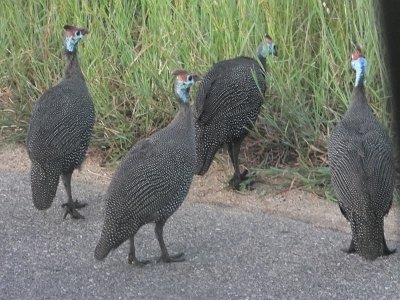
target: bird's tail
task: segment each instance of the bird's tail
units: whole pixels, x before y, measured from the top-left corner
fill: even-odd
[[[55,172],[55,170],[51,168],[45,168],[36,162],[32,162],[31,173],[31,182],[32,196],[34,205],[37,209],[42,210],[48,209],[51,205],[56,194],[57,189],[59,180],[59,173]]]
[[[111,212],[112,217],[107,217],[107,212],[106,214],[100,239],[96,247],[94,252],[94,256],[96,260],[101,260],[105,258],[111,251],[117,248],[125,241],[131,236],[133,237],[135,233],[129,233],[125,230],[120,231],[119,224],[120,224],[114,217],[116,215]],[[135,226],[136,225],[132,225],[132,227],[128,226],[129,230],[134,230]],[[125,223],[123,219],[121,223]]]
[[[212,157],[208,159],[201,159],[201,157],[197,156],[195,173],[193,174],[203,176],[208,170],[213,160],[213,157]]]
[[[353,239],[356,252],[364,258],[368,260],[373,260],[380,256],[384,255],[387,249],[385,240],[384,235],[384,222],[383,217],[379,217],[373,211],[369,211],[366,216],[361,216],[357,215],[353,216],[352,229],[353,235]]]
[[[204,175],[208,170],[213,160],[216,153],[220,147],[213,135],[214,134],[206,134],[200,126],[196,125],[195,130],[196,128],[196,160],[195,175]]]
[[[94,256],[96,260],[101,260],[105,258],[113,248],[113,247],[109,245],[106,238],[104,238],[103,233],[95,249],[95,251]]]

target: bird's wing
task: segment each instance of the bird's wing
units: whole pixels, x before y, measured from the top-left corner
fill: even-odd
[[[93,116],[88,116],[86,104],[82,101],[71,101],[71,95],[72,91],[65,92],[56,86],[46,91],[39,99],[33,111],[28,136],[28,147],[34,156],[46,156],[47,159],[56,159],[67,155],[77,150],[81,145],[83,140],[87,138],[88,131],[90,131],[94,121]]]
[[[222,111],[227,114],[240,108],[244,113],[249,105],[249,100],[254,101],[254,97],[259,97],[261,104],[265,90],[265,80],[259,68],[253,60],[245,59],[246,64],[236,64],[233,60],[221,62],[215,65],[205,77],[200,84],[196,99],[194,114],[196,121],[201,124],[206,124],[210,122]],[[242,72],[244,75],[243,80],[239,80],[233,74]],[[256,87],[252,86],[253,80],[256,81]]]
[[[330,148],[330,155],[332,182],[335,188],[338,197],[338,201],[342,211],[352,210],[356,208],[359,210],[368,210],[372,209],[386,214],[390,207],[391,199],[391,194],[393,190],[393,160],[390,148],[382,145],[382,134],[375,131],[364,132],[345,129],[344,125],[339,123],[332,134],[332,138],[340,130],[340,138],[331,143]],[[365,203],[363,207],[358,204]],[[382,204],[384,208],[380,207]]]

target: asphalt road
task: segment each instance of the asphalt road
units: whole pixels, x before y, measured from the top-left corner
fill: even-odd
[[[65,191],[60,188],[52,208],[45,212],[36,211],[32,206],[28,176],[10,172],[1,172],[0,177],[0,299],[385,299],[400,299],[400,257],[399,253],[371,262],[364,261],[356,255],[345,255],[340,249],[348,246],[351,237],[347,234],[320,228],[302,222],[258,212],[245,212],[237,209],[185,202],[165,226],[165,239],[170,253],[185,252],[187,260],[183,263],[153,264],[141,268],[127,264],[128,244],[124,244],[112,253],[102,262],[95,261],[93,254],[101,230],[103,199],[106,186],[96,186],[74,180],[73,190],[78,199],[87,201],[89,206],[81,210],[86,220],[62,220],[63,212],[60,206],[65,199]],[[151,224],[142,228],[136,236],[137,254],[140,259],[150,258],[155,260],[160,253]],[[389,248],[397,247],[400,251],[400,244],[389,241]]]

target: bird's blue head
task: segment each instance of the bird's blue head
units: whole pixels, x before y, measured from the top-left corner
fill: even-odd
[[[364,84],[364,80],[367,67],[367,61],[363,53],[362,52],[361,48],[357,48],[357,50],[352,53],[351,60],[351,65],[353,69],[354,69],[356,73],[356,77],[355,84],[356,87],[361,86]]]
[[[277,46],[273,41],[271,37],[267,34],[266,34],[263,41],[257,48],[257,53],[259,58],[265,60],[268,55],[272,55],[277,56]]]
[[[78,42],[87,34],[90,32],[86,29],[82,28],[78,28],[70,25],[65,25],[64,28],[66,30],[65,34],[64,43],[65,50],[72,53],[76,51]]]
[[[176,80],[174,89],[175,91],[176,96],[184,103],[188,103],[189,101],[189,94],[190,88],[198,81],[202,79],[197,75],[196,74],[192,74],[184,70],[176,70],[171,74],[176,76]]]

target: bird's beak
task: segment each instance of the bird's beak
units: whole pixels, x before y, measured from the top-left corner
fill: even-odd
[[[84,28],[80,28],[82,29],[79,29],[83,35],[85,35],[89,33],[89,30]]]
[[[192,74],[193,79],[195,82],[203,80],[202,79],[202,77],[196,74]]]

